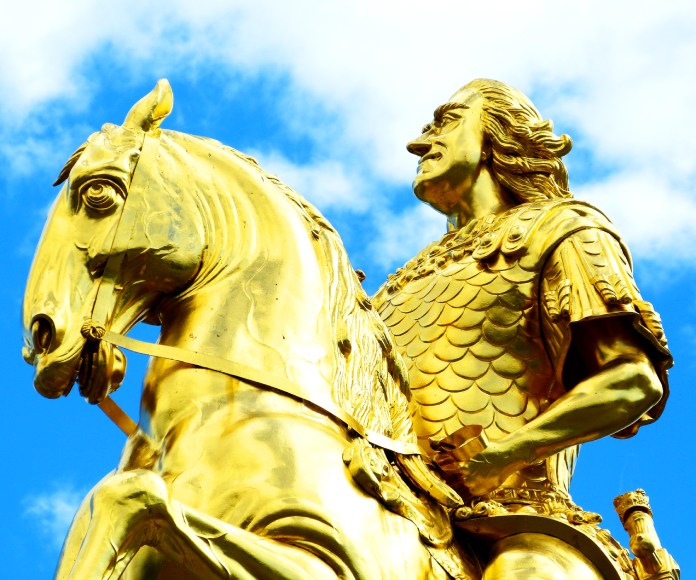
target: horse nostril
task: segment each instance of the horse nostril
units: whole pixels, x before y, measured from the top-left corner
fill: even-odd
[[[48,351],[53,340],[53,326],[49,320],[44,316],[36,316],[31,327],[33,345],[36,351],[42,353]]]

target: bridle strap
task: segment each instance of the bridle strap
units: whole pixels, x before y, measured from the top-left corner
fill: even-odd
[[[125,411],[108,395],[102,402],[98,403],[99,408],[107,415],[126,436],[132,435],[137,430],[137,425]]]
[[[258,387],[274,391],[291,397],[335,419],[374,445],[404,455],[419,455],[424,453],[417,444],[393,439],[364,427],[358,420],[331,401],[320,401],[308,398],[301,387],[287,378],[223,358],[181,348],[141,341],[93,325],[91,335],[121,348],[145,355],[179,362],[215,371],[251,383]],[[135,423],[108,397],[109,406],[118,408],[117,416],[123,415],[132,422],[135,431]],[[102,407],[109,417],[119,424],[110,413]]]
[[[306,390],[287,378],[236,362],[202,353],[165,345],[143,342],[117,333],[107,329],[110,309],[110,298],[114,291],[126,252],[115,255],[112,252],[105,265],[105,270],[99,282],[92,310],[92,318],[83,324],[83,334],[89,340],[103,340],[116,346],[148,356],[167,359],[219,372],[254,384],[258,387],[274,391],[291,397],[333,418],[376,446],[404,455],[419,455],[424,453],[417,444],[396,440],[366,428],[355,418],[330,400],[319,401],[307,396]],[[144,196],[150,186],[150,174],[148,170],[138,172],[138,166],[143,165],[151,170],[155,165],[159,149],[159,134],[144,133],[141,153],[130,184],[128,198],[132,191]],[[128,247],[137,223],[137,210],[128,211],[125,201],[111,247]],[[109,396],[99,406],[128,436],[138,427],[128,416]]]
[[[150,168],[155,167],[160,141],[158,134],[144,133],[140,155],[129,186],[127,195],[124,201],[114,235],[109,256],[105,264],[104,271],[98,282],[98,286],[92,309],[91,317],[98,327],[107,327],[108,320],[111,309],[111,299],[115,291],[125,256],[125,252],[114,253],[114,248],[128,248],[138,221],[138,211],[129,206],[128,201],[135,191],[140,195],[145,195],[150,186],[150,171],[137,171],[141,165]]]

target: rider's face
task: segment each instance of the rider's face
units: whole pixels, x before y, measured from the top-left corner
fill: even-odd
[[[484,143],[484,132],[481,118],[483,98],[478,92],[470,89],[463,89],[454,94],[448,103],[437,108],[434,114],[434,120],[424,128],[423,134],[407,145],[408,151],[420,157],[418,172],[413,184],[415,195],[446,215],[451,215],[470,192],[481,168]]]

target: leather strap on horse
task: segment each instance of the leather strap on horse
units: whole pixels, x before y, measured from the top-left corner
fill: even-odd
[[[97,289],[92,309],[91,317],[93,321],[99,321],[98,328],[108,326],[109,316],[111,309],[111,298],[114,293],[120,271],[126,256],[126,252],[113,253],[115,247],[128,248],[138,221],[137,209],[133,209],[127,202],[134,191],[141,195],[147,195],[151,184],[150,173],[146,171],[138,171],[138,166],[151,167],[156,166],[160,143],[159,136],[145,133],[143,139],[140,155],[129,186],[129,192],[122,206],[114,234],[109,255],[104,267],[104,271],[97,281]]]
[[[219,357],[175,347],[141,341],[92,325],[88,331],[92,340],[103,340],[119,347],[148,356],[167,359],[219,372],[238,379],[253,383],[258,387],[275,391],[298,400],[337,420],[374,445],[404,455],[419,455],[424,453],[417,444],[396,440],[366,428],[356,419],[331,401],[320,402],[307,398],[300,386],[284,377]],[[118,409],[117,417],[128,416],[109,398],[109,407]],[[125,431],[114,417],[102,404],[101,408]],[[136,425],[132,422],[134,431]]]
[[[340,422],[374,445],[403,455],[416,455],[424,453],[417,444],[396,440],[366,428],[356,419],[331,401],[319,401],[309,398],[301,387],[286,378],[222,358],[170,346],[139,341],[106,329],[110,308],[109,297],[114,291],[114,285],[126,254],[122,252],[116,256],[112,253],[106,263],[104,274],[100,277],[92,311],[92,319],[83,325],[83,335],[89,340],[102,340],[131,351],[154,357],[172,360],[216,371],[292,397],[317,409]],[[135,211],[128,211],[124,202],[112,243],[112,247],[128,247],[137,219]],[[99,406],[128,436],[138,427],[113,400],[108,397]],[[138,165],[149,167],[155,166],[159,149],[159,135],[145,132]],[[136,165],[128,192],[137,192],[142,195],[146,195],[150,187],[150,174],[138,170]]]
[[[125,435],[129,436],[137,430],[137,425],[131,418],[111,397],[107,396],[101,403],[98,403],[99,408],[108,416]]]

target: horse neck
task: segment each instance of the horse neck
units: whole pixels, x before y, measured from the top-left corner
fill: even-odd
[[[321,215],[294,192],[235,153],[240,170],[223,184],[217,183],[211,190],[226,191],[227,195],[201,197],[199,205],[206,226],[207,250],[200,273],[188,290],[163,308],[161,342],[239,362],[289,380],[302,387],[310,400],[336,402],[370,429],[387,433],[396,428],[390,415],[399,387],[393,376],[396,363],[393,346],[353,271],[337,234]]]
[[[321,245],[311,223],[277,187],[252,169],[243,172],[228,190],[229,199],[201,200],[208,247],[199,276],[186,293],[163,309],[161,339],[163,343],[213,355],[267,371],[329,397],[336,371],[338,351],[332,329],[330,278]]]

